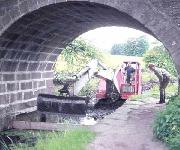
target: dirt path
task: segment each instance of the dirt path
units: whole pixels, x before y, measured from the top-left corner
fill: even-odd
[[[164,106],[155,104],[158,101],[153,99],[148,101],[148,103],[143,101],[139,102],[131,101],[128,102],[120,108],[118,109],[112,114],[108,116],[97,124],[91,128],[91,129],[97,133],[96,139],[90,144],[88,146],[88,150],[167,150],[167,149],[164,144],[163,144],[159,141],[153,136],[152,128],[152,124],[154,117],[155,112],[163,107]]]

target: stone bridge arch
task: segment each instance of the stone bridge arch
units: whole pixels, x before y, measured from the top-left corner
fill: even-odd
[[[81,34],[89,30],[105,26],[123,26],[135,28],[148,33],[160,40],[168,49],[175,63],[178,73],[180,73],[180,66],[179,62],[180,55],[179,50],[180,44],[179,40],[180,36],[178,18],[173,16],[178,13],[173,11],[173,15],[168,11],[176,9],[170,6],[176,6],[176,3],[169,3],[157,0],[115,0],[111,1],[105,0],[84,0],[79,1],[57,0],[4,0],[0,2],[0,85],[0,103],[1,123],[0,128],[8,127],[9,122],[16,114],[36,110],[36,97],[39,92],[49,92],[52,85],[53,72],[52,71],[53,65],[57,57],[68,43]]]

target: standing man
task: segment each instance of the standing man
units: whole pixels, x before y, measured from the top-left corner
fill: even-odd
[[[164,69],[156,67],[154,64],[149,64],[148,67],[150,70],[154,72],[154,74],[158,77],[160,85],[159,87],[160,93],[160,99],[159,104],[164,103],[165,103],[165,89],[167,86],[170,80],[170,73],[168,72]]]
[[[135,69],[132,67],[130,63],[128,63],[128,64],[125,68],[124,70],[126,71],[126,82],[129,84],[131,84],[131,81],[133,77],[134,72],[135,74]]]

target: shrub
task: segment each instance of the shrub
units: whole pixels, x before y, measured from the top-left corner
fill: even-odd
[[[92,98],[94,97],[98,86],[99,80],[98,78],[94,78],[90,80],[81,90],[79,94],[81,96],[88,96]]]
[[[168,144],[169,142],[169,146],[171,150],[179,150],[180,148],[180,135],[177,135],[177,136],[170,138]]]
[[[153,130],[154,128],[154,133],[158,139],[162,140],[163,141],[169,146],[170,150],[179,150],[180,146],[180,110],[180,97],[174,96],[172,98],[171,96],[169,103],[164,110],[158,113],[155,120]]]

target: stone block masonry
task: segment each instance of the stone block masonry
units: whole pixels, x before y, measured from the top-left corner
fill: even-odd
[[[152,35],[161,41],[169,51],[175,63],[178,73],[180,73],[180,63],[179,65],[180,53],[179,49],[180,47],[180,33],[179,29],[180,15],[179,11],[180,1],[176,0],[170,0],[168,1],[160,0],[94,0],[68,1],[70,0],[0,0],[0,129],[8,128],[11,121],[16,114],[32,111],[36,109],[36,98],[39,93],[48,93],[52,90],[53,66],[58,56],[67,44],[83,33],[99,27],[110,26],[124,26],[137,29],[143,31]]]
[[[2,76],[0,87],[0,118],[1,122],[8,122],[10,121],[5,121],[4,118],[7,120],[9,118],[14,118],[12,117],[24,111],[26,112],[30,112],[36,110],[37,101],[37,97],[38,93],[46,93],[47,83],[48,87],[53,86],[50,82],[51,81],[52,83],[52,79],[53,75],[52,72],[33,72],[35,71],[31,72],[26,71],[28,72],[8,72],[0,73],[1,78]],[[5,126],[2,126],[1,129],[8,127],[6,123]],[[9,116],[8,118],[5,116]],[[51,76],[48,76],[48,75],[52,75]]]

